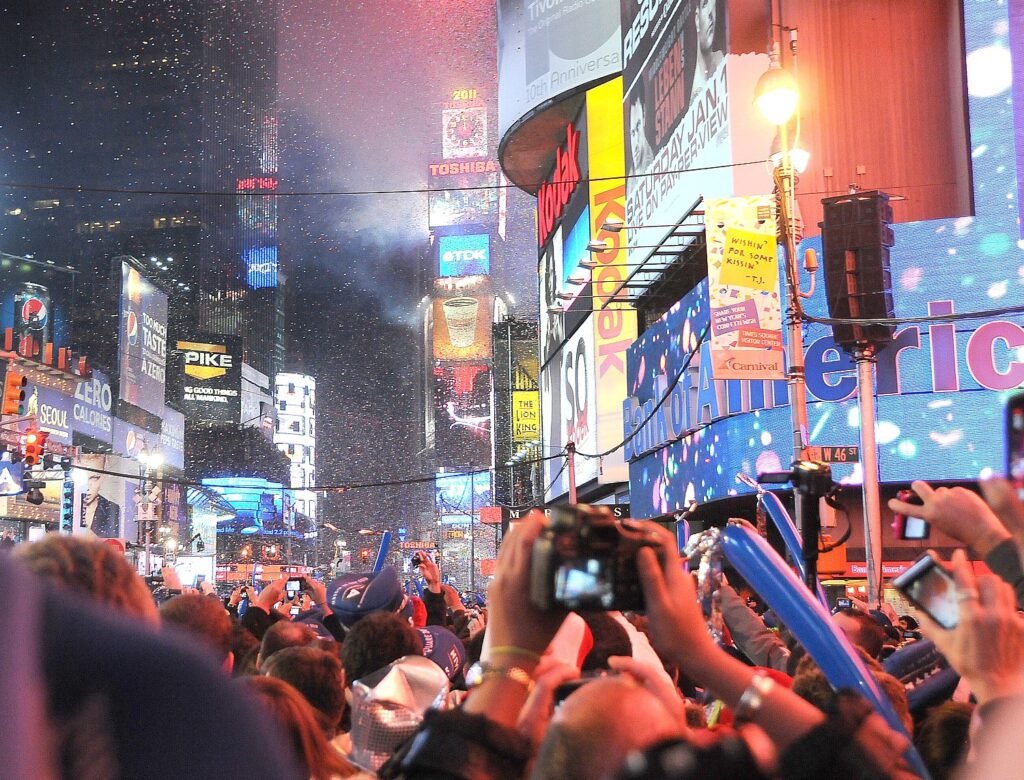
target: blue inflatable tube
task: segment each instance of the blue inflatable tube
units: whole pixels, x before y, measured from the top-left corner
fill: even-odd
[[[797,529],[787,510],[777,495],[767,491],[758,493],[768,515],[781,535],[785,545],[800,572],[802,580],[805,576],[805,566],[802,556],[802,543]],[[820,602],[827,610],[828,602],[820,582],[817,585],[817,594]]]
[[[374,573],[378,573],[384,565],[389,548],[392,535],[391,531],[384,531],[381,535],[381,542],[372,571]]]
[[[721,532],[722,551],[730,563],[768,604],[820,668],[828,681],[836,689],[851,688],[867,699],[885,719],[891,728],[906,734],[900,718],[840,629],[835,624],[825,607],[817,601],[769,544],[747,525],[730,524]],[[925,779],[929,777],[927,770],[912,744],[905,755],[913,770]]]

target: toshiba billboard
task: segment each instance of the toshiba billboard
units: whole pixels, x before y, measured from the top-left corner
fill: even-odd
[[[178,341],[175,348],[182,377],[180,401],[184,412],[190,420],[220,423],[238,423],[240,417],[242,352],[240,338],[232,336],[201,335],[190,341]]]

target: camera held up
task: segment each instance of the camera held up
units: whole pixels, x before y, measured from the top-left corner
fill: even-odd
[[[637,553],[644,546],[659,549],[656,538],[632,520],[617,520],[607,506],[580,505],[552,507],[549,526],[534,543],[531,566],[531,601],[542,609],[562,608],[572,610],[644,610],[644,600],[637,569]]]

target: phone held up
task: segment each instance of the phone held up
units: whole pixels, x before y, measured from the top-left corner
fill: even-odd
[[[1005,412],[1006,460],[1005,472],[1008,480],[1014,485],[1019,497],[1024,498],[1024,392],[1014,394],[1008,399]]]
[[[937,559],[929,552],[920,558],[905,572],[895,578],[891,584],[940,626],[946,629],[953,629],[960,623],[960,603],[957,597],[957,588],[952,575],[942,562]]]
[[[292,600],[298,595],[300,591],[304,589],[305,584],[302,577],[290,577],[286,584],[286,592],[288,600]]]
[[[895,513],[892,525],[899,539],[906,540],[924,540],[928,538],[930,531],[930,523],[919,517]],[[897,499],[903,502],[919,506],[923,505],[923,501],[913,490],[905,489],[899,491],[896,495]]]

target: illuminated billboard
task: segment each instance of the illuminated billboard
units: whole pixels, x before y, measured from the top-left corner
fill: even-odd
[[[497,217],[498,192],[498,174],[491,172],[482,173],[462,173],[455,176],[430,176],[428,203],[429,226],[433,228],[470,224],[488,224]]]
[[[877,424],[880,475],[883,482],[964,480],[1004,468],[1003,395],[1024,385],[1024,316],[1009,313],[995,318],[955,322],[909,323],[899,327],[892,344],[878,353],[876,367]],[[786,468],[792,457],[791,418],[785,381],[711,381],[709,345],[705,343],[658,416],[629,444],[631,505],[636,518],[684,507],[691,497],[700,502],[748,490],[734,480],[739,471],[749,475]],[[894,225],[895,245],[890,252],[896,317],[912,317],[974,312],[1019,302],[1022,279],[1016,202],[1021,197],[1013,143],[990,145],[972,156],[975,215]],[[1024,129],[1018,105],[1008,110],[1011,86],[1010,65],[1019,53],[1010,51],[1000,30],[1006,30],[1007,6],[980,5],[965,17],[971,148],[982,149],[983,139],[1016,138]],[[708,318],[705,287],[701,286],[638,338],[628,358],[629,395],[622,414],[625,431],[635,430],[678,373]],[[809,324],[804,334],[810,446],[859,445],[859,415],[856,400],[856,369],[848,355],[836,346],[826,325]],[[860,464],[832,464],[835,477],[848,484],[860,483]],[[827,316],[825,297],[822,289],[804,304],[809,315]],[[800,250],[812,248],[821,253],[820,237],[803,241]]]
[[[42,354],[41,346],[47,343],[68,346],[74,279],[73,273],[58,270],[36,262],[11,257],[0,259],[0,331],[13,328],[15,349],[28,357],[28,339],[34,345],[36,356]]]
[[[469,474],[450,474],[438,473],[435,478],[435,509],[439,515],[462,514],[466,516],[478,514],[482,507],[490,506],[492,502],[491,475],[488,471]]]
[[[202,480],[202,484],[207,488],[219,494],[236,512],[235,517],[226,520],[221,524],[229,524],[237,526],[242,534],[282,534],[289,530],[287,521],[291,506],[290,496],[283,485],[260,478],[240,477],[222,477]]]
[[[584,3],[539,3],[522,0],[500,0],[497,4],[499,101],[499,135],[503,137],[519,119],[545,102],[592,82],[596,82],[617,74],[621,68],[622,42],[620,36],[619,0],[594,0]]]
[[[488,154],[487,108],[479,106],[451,108],[442,110],[442,155],[446,160],[450,159],[484,157]]]
[[[476,275],[486,275],[490,273],[490,248],[489,237],[486,233],[474,235],[441,235],[438,241],[439,277],[458,277]]]
[[[159,417],[164,407],[167,324],[167,296],[127,262],[122,262],[119,328],[119,398]]]
[[[202,334],[189,341],[177,341],[175,346],[178,359],[176,370],[181,372],[181,394],[179,400],[189,418],[198,421],[221,423],[236,423],[241,419],[242,359],[242,345],[240,337]]]
[[[646,4],[623,3],[624,54],[623,73],[623,119],[628,152],[626,156],[627,188],[627,222],[631,225],[672,225],[698,198],[731,196],[733,179],[728,90],[741,71],[767,67],[763,57],[731,58],[729,79],[726,67],[726,20],[723,2],[698,2],[670,0],[652,20]],[[629,241],[634,247],[655,244],[662,228],[630,231]],[[636,262],[646,250],[632,250],[629,261]]]
[[[246,283],[250,288],[259,289],[278,286],[278,246],[265,246],[251,248],[243,251],[243,260],[246,270]]]
[[[434,298],[433,303],[433,356],[437,361],[468,361],[485,359],[491,357],[491,319],[492,299],[488,296],[460,296],[448,298]]]
[[[434,436],[436,455],[440,462],[453,465],[457,464],[483,468],[491,464],[491,431],[492,423],[491,400],[491,371],[487,365],[456,365],[433,368]]]

